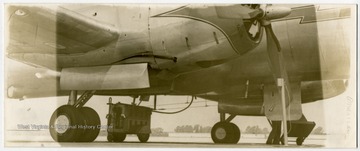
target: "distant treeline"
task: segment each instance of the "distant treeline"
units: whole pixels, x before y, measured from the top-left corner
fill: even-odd
[[[169,136],[168,132],[164,132],[163,128],[158,127],[156,128],[151,128],[151,136],[162,136],[166,137]]]
[[[243,133],[250,134],[268,134],[269,132],[270,131],[266,128],[261,128],[257,125],[255,126],[247,126],[247,127]]]
[[[168,132],[164,132],[163,128],[158,127],[156,128],[151,128],[151,136],[158,136],[167,137],[169,136]],[[101,130],[99,134],[99,136],[107,136],[107,130]]]
[[[177,133],[209,133],[211,132],[211,128],[213,127],[209,126],[202,126],[198,124],[193,126],[191,125],[186,125],[178,126],[173,130]]]

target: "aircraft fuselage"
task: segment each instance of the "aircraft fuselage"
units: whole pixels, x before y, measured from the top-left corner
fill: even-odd
[[[245,85],[247,80],[257,87],[262,84],[272,82],[273,78],[268,62],[268,56],[266,52],[266,36],[263,28],[259,27],[259,23],[238,19],[228,19],[217,16],[215,8],[211,5],[129,5],[125,6],[111,5],[90,6],[78,5],[64,5],[58,14],[62,13],[84,17],[83,21],[91,20],[96,24],[105,25],[118,33],[118,37],[99,33],[99,39],[89,39],[89,43],[94,41],[99,46],[93,45],[84,48],[76,44],[71,45],[72,39],[87,38],[82,35],[74,35],[70,37],[55,35],[57,40],[55,52],[47,53],[43,55],[21,52],[8,55],[9,57],[56,70],[61,70],[62,68],[141,63],[147,62],[151,68],[149,75],[151,87],[144,89],[104,91],[99,91],[99,94],[125,95],[132,94],[199,94],[211,92],[223,93],[226,89],[230,92]],[[303,81],[335,80],[348,78],[350,66],[350,47],[351,27],[352,23],[350,19],[352,9],[346,6],[328,7],[309,5],[292,6],[292,12],[289,16],[277,20],[273,20],[272,25],[275,33],[278,38],[283,51],[287,70],[290,80]],[[61,15],[58,15],[58,21],[47,26],[27,24],[26,20],[19,20],[23,27],[15,30],[27,30],[37,28],[36,32],[23,32],[21,36],[30,38],[36,36],[36,40],[53,39],[54,35],[48,34],[53,30],[57,33],[61,33],[61,27],[74,32],[84,30],[81,26],[69,27],[61,24]],[[48,46],[43,46],[41,51],[47,52]],[[40,10],[38,15],[46,19]],[[16,41],[18,37],[15,34],[12,38]],[[71,40],[62,40],[68,38]]]

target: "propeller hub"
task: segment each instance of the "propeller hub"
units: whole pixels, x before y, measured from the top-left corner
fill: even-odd
[[[266,6],[265,8],[263,7],[259,9],[262,9],[263,13],[263,15],[262,19],[264,20],[268,20],[268,21],[281,18],[288,16],[290,13],[291,15],[291,8],[286,7],[270,6]]]

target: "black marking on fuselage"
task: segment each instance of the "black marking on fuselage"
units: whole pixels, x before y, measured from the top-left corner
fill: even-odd
[[[234,45],[230,39],[230,38],[223,29],[218,26],[217,25],[212,23],[213,22],[209,22],[209,21],[194,17],[189,16],[177,15],[168,15],[164,16],[153,16],[156,17],[173,17],[184,18],[191,19],[193,20],[202,22],[210,25],[216,28],[221,32],[222,32],[227,39],[227,40],[235,51],[238,53],[239,52]]]
[[[230,38],[223,29],[218,26],[215,24],[209,21],[199,18],[191,16],[179,15],[175,15],[171,13],[173,13],[181,10],[187,8],[187,5],[174,9],[163,13],[156,15],[150,17],[174,17],[190,19],[197,21],[199,21],[210,25],[214,27],[219,30],[219,31],[223,33],[227,40],[230,44],[233,49],[234,49],[236,53],[240,53],[239,52],[236,48],[232,42]]]
[[[230,45],[237,54],[243,54],[253,49],[258,45],[259,41],[253,41],[243,35],[245,31],[244,26],[243,20],[217,18],[216,12],[213,12],[212,7],[198,8],[200,9],[189,7],[189,5],[185,5],[180,7],[151,17],[173,17],[190,19],[202,22],[212,26],[219,30],[226,38]],[[284,21],[296,19],[300,19],[299,24],[311,23],[315,22],[345,18],[350,17],[350,8],[340,8],[322,9],[320,10],[318,6],[310,5],[304,5],[306,6],[293,7],[290,15],[280,19],[273,20],[273,22]],[[238,29],[234,31],[234,27]]]

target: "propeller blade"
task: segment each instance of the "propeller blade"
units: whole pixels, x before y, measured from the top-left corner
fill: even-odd
[[[280,44],[276,36],[273,31],[271,24],[269,24],[264,26],[266,34],[267,44],[267,51],[269,58],[269,64],[272,72],[273,72],[274,79],[276,82],[278,78],[283,78],[285,83],[285,87],[286,93],[285,92],[286,97],[286,101],[287,105],[288,105],[291,99],[292,94],[288,76],[287,73],[285,65],[285,61],[283,55]]]

